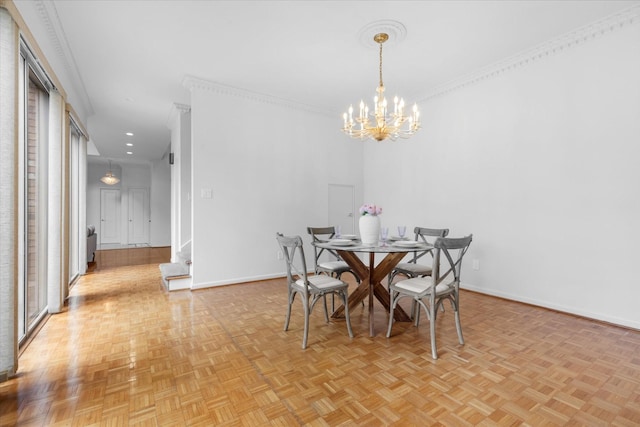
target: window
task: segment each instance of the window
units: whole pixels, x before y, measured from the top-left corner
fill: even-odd
[[[20,255],[18,301],[18,338],[21,343],[35,327],[45,314],[47,307],[47,284],[46,277],[47,235],[47,198],[46,183],[49,98],[46,81],[41,76],[37,63],[26,46],[21,42],[19,85],[20,94],[19,99],[20,146],[19,163],[20,176],[19,193],[19,251]]]

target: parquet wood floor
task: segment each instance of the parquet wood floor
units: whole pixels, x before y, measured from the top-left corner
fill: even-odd
[[[375,317],[378,336],[369,337],[366,308],[358,307],[351,313],[355,338],[349,339],[343,319],[326,324],[319,306],[312,315],[308,350],[300,350],[303,322],[299,300],[294,311],[289,332],[282,332],[286,298],[284,279],[280,279],[194,291],[166,292],[162,285],[157,264],[108,268],[82,277],[72,289],[66,311],[51,317],[21,356],[18,376],[0,385],[0,426],[57,426],[250,426],[425,425],[470,426],[522,425],[537,426],[583,425],[640,426],[640,332],[465,291],[461,294],[461,316],[466,345],[458,345],[451,310],[438,317],[439,360],[430,359],[428,321],[423,320],[418,329],[407,323],[396,323],[390,340],[384,336],[387,316],[379,307]]]

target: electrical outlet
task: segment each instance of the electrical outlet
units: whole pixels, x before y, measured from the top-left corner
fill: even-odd
[[[479,271],[480,267],[479,259],[474,259],[473,262],[473,270]]]
[[[283,260],[284,258],[283,252],[280,250],[278,250],[276,255],[278,260]]]

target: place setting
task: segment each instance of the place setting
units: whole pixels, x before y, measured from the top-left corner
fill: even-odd
[[[350,246],[356,244],[356,241],[352,239],[346,238],[334,238],[329,241],[330,244],[337,246]]]
[[[392,243],[392,245],[399,247],[410,248],[417,248],[423,246],[424,244],[425,243],[413,240],[397,240]]]
[[[341,234],[341,226],[335,226],[334,237],[327,242],[337,246],[348,246],[356,244],[358,240],[358,236],[354,234]]]
[[[392,243],[392,244],[398,241],[402,241],[407,239],[405,237],[406,231],[406,226],[399,226],[397,227],[398,235],[393,235],[388,237],[388,241]]]

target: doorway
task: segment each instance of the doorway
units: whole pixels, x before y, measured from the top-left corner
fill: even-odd
[[[113,189],[101,188],[100,191],[101,200],[100,207],[100,229],[99,238],[101,244],[120,244],[120,219],[119,215],[120,211],[120,189]]]
[[[353,185],[329,184],[329,225],[336,226],[340,226],[342,234],[356,234],[355,231],[354,207],[355,189]]]
[[[131,188],[129,191],[128,243],[131,245],[147,245],[149,242],[149,224],[150,220],[149,209],[149,197],[147,188]]]

